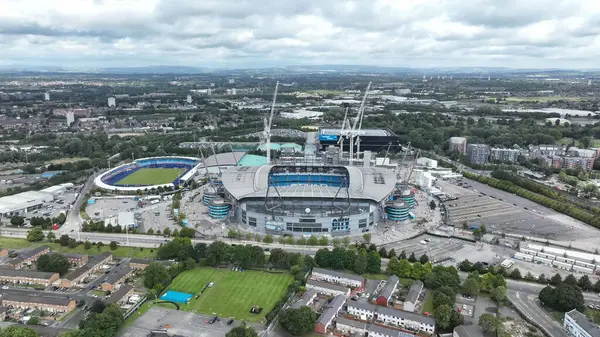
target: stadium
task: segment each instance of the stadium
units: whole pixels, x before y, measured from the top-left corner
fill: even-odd
[[[381,221],[404,221],[411,218],[410,205],[403,196],[404,192],[397,183],[396,175],[393,171],[372,167],[346,166],[274,165],[265,165],[252,167],[234,167],[223,172],[221,181],[205,189],[203,201],[209,207],[209,215],[216,219],[228,219],[230,223],[265,233],[279,235],[285,234],[298,235],[329,235],[334,236],[365,232]]]
[[[132,162],[119,166],[104,173],[95,178],[95,185],[100,188],[111,191],[130,192],[161,187],[175,187],[181,185],[192,178],[196,173],[200,162],[198,158],[186,157],[151,157],[136,160]]]

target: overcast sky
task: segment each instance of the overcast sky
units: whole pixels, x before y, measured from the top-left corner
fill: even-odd
[[[307,0],[0,0],[0,65],[113,66],[178,65],[215,67],[261,67],[309,64],[351,64],[418,67],[484,66],[576,68],[600,68],[600,0]]]

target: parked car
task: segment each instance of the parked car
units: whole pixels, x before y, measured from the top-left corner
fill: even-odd
[[[227,322],[227,325],[231,325],[234,321],[235,320],[231,319]]]

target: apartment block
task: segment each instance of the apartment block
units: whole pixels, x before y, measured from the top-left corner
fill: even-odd
[[[467,150],[467,139],[464,137],[451,137],[449,141],[449,150],[451,151],[455,151],[461,154],[465,154]]]
[[[469,144],[467,147],[467,156],[470,162],[474,164],[479,164],[479,165],[487,163],[489,159],[490,153],[490,147],[484,144]]]
[[[574,310],[565,313],[563,322],[563,326],[569,336],[576,337],[600,337],[600,328],[589,318],[585,315],[574,309]]]
[[[492,148],[490,154],[490,160],[494,161],[509,162],[517,162],[518,158],[520,154],[520,150],[516,149],[500,148]]]

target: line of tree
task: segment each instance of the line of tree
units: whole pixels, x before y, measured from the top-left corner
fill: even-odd
[[[447,267],[441,266],[435,266],[430,274],[426,277],[425,282],[428,288],[432,290],[434,314],[436,318],[437,327],[442,331],[451,331],[455,327],[464,323],[464,317],[454,309],[455,298],[460,288],[460,279],[457,270],[452,266]]]
[[[39,337],[39,334],[34,330],[28,327],[20,326],[16,325],[12,325],[4,328],[0,328],[0,337]]]
[[[358,274],[369,273],[376,274],[381,272],[381,257],[376,249],[368,251],[365,248],[355,247],[348,249],[341,247],[335,247],[332,251],[327,248],[319,249],[315,255],[315,261],[317,265],[323,268],[328,268],[342,270],[351,270]]]
[[[410,278],[423,281],[432,273],[433,267],[430,262],[421,263],[420,261],[416,261],[412,262],[408,259],[399,259],[394,257],[389,260],[387,267],[387,274],[391,275],[395,275],[401,278]]]
[[[467,178],[481,182],[493,187],[515,194],[552,209],[558,212],[572,217],[599,229],[600,227],[600,216],[598,216],[597,210],[591,213],[569,201],[555,200],[546,196],[530,191],[513,183],[514,182],[474,174],[467,172],[463,172],[463,175]]]
[[[541,290],[538,296],[542,305],[561,312],[566,312],[575,309],[583,313],[585,309],[585,304],[583,295],[581,289],[576,285],[562,283],[555,287],[547,286]]]
[[[102,309],[101,306],[96,310],[90,312],[84,320],[80,321],[78,329],[74,329],[61,334],[60,337],[86,337],[90,336],[99,337],[114,337],[125,322],[123,310],[116,304],[111,304]]]

